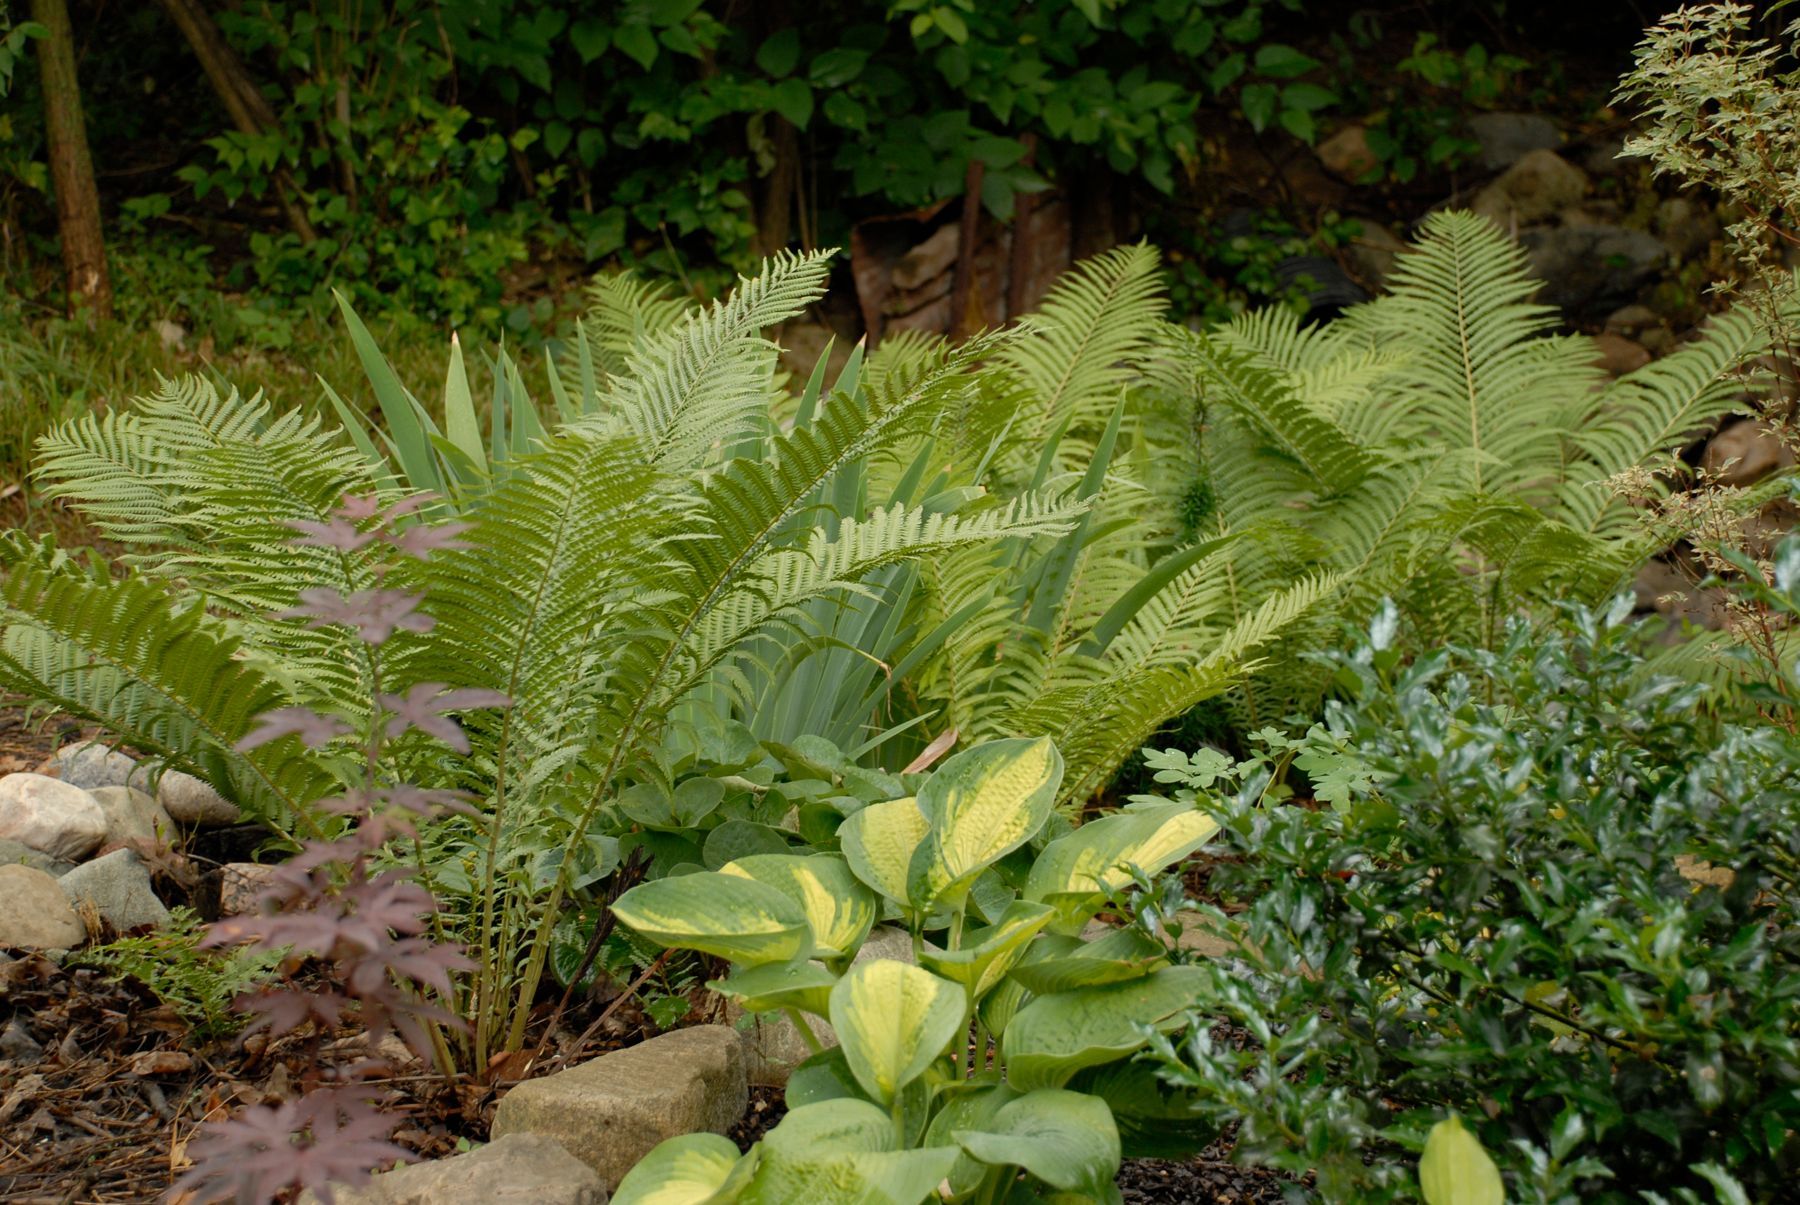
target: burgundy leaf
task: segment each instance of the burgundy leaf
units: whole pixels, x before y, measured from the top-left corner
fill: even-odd
[[[298,734],[303,744],[311,748],[316,748],[352,731],[349,725],[334,717],[322,715],[304,707],[283,707],[258,716],[258,725],[234,746],[240,751],[247,751],[290,734]]]

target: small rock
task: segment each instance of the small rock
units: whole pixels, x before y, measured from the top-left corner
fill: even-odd
[[[1535,150],[1524,155],[1477,195],[1471,207],[1474,212],[1490,217],[1505,231],[1543,221],[1578,203],[1586,193],[1588,182],[1585,173],[1550,150]]]
[[[89,793],[106,815],[109,828],[101,845],[123,845],[132,840],[154,844],[172,844],[179,836],[172,818],[154,798],[141,790],[123,786],[103,786],[90,789]]]
[[[1671,197],[1659,203],[1655,217],[1655,227],[1663,242],[1678,259],[1691,259],[1704,255],[1720,232],[1719,224],[1710,209],[1685,197]]]
[[[157,321],[153,326],[164,350],[180,350],[184,348],[187,331],[182,325],[169,319],[165,318]]]
[[[1726,426],[1708,442],[1701,459],[1701,467],[1718,482],[1730,486],[1746,486],[1795,463],[1794,455],[1775,434],[1754,420],[1743,419]]]
[[[891,277],[893,289],[902,291],[918,289],[935,280],[952,267],[959,254],[960,244],[960,227],[952,222],[940,227],[921,243],[909,250],[893,267]]]
[[[1361,221],[1361,232],[1349,240],[1346,253],[1357,270],[1371,286],[1380,287],[1392,270],[1398,256],[1407,250],[1407,244],[1386,227],[1370,221]]]
[[[1641,345],[1622,335],[1606,332],[1594,337],[1597,354],[1595,362],[1602,370],[1615,377],[1622,376],[1641,368],[1651,361],[1650,353]]]
[[[176,770],[165,770],[155,782],[155,797],[172,819],[183,826],[221,827],[237,823],[242,819],[240,810],[220,795],[214,788],[192,775]],[[141,768],[130,785],[144,789],[149,787],[149,772]]]
[[[1562,144],[1562,135],[1554,123],[1540,115],[1520,113],[1482,113],[1468,119],[1468,127],[1481,148],[1476,159],[1484,169],[1497,171],[1508,167],[1530,152],[1536,150],[1553,150]]]
[[[1327,172],[1347,182],[1357,182],[1380,166],[1380,159],[1369,146],[1366,128],[1360,125],[1350,125],[1340,130],[1317,146],[1316,155]]]
[[[333,1199],[341,1205],[455,1205],[493,1202],[497,1205],[605,1205],[608,1193],[598,1174],[553,1139],[529,1132],[503,1136],[472,1152],[438,1160],[407,1165],[376,1175],[361,1189],[334,1188]],[[297,1205],[318,1205],[313,1193],[301,1194]]]
[[[1593,145],[1582,155],[1581,166],[1592,176],[1605,176],[1617,174],[1634,163],[1642,165],[1646,160],[1620,158],[1624,147],[1624,138],[1614,137]]]
[[[1616,307],[1667,261],[1667,251],[1661,242],[1646,232],[1605,224],[1528,231],[1519,238],[1529,255],[1532,273],[1545,283],[1537,295],[1540,301],[1575,314]]]
[[[0,1033],[0,1058],[19,1063],[35,1063],[43,1056],[43,1048],[26,1029],[21,1020],[14,1017]]]
[[[35,773],[12,773],[0,778],[0,837],[8,838],[63,860],[76,860],[92,852],[106,835],[106,814],[86,791],[55,778]]]
[[[749,1100],[741,1040],[729,1026],[707,1025],[670,1032],[557,1073],[518,1084],[499,1101],[490,1132],[495,1139],[518,1133],[536,1133],[558,1140],[573,1155],[598,1173],[607,1191],[612,1192],[626,1173],[656,1145],[669,1137],[701,1131],[724,1133],[743,1115]]]
[[[129,1074],[140,1077],[149,1077],[184,1073],[192,1069],[194,1059],[188,1052],[177,1050],[153,1050],[139,1053],[132,1057],[127,1068]]]
[[[87,791],[100,787],[125,785],[137,768],[136,760],[96,742],[62,747],[37,768],[39,773],[56,778]]]
[[[228,863],[220,869],[220,918],[256,913],[258,898],[267,887],[275,871],[275,866],[251,863]]]
[[[69,902],[79,908],[84,903],[92,906],[114,931],[122,934],[141,928],[162,926],[170,920],[168,911],[153,891],[148,869],[135,851],[120,849],[75,868],[58,881]]]
[[[1640,303],[1633,303],[1617,309],[1606,318],[1604,326],[1607,332],[1630,336],[1660,325],[1661,321],[1660,315],[1649,307]]]
[[[40,870],[18,865],[0,866],[0,946],[46,950],[57,949],[65,950],[81,945],[87,936],[85,928],[56,879]]]
[[[60,860],[11,839],[0,838],[0,865],[18,864],[32,867],[54,876],[60,876],[73,868],[73,863]]]

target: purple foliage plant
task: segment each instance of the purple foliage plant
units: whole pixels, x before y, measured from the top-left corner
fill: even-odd
[[[292,706],[267,713],[238,746],[245,749],[292,736],[312,748],[355,735],[362,736],[362,781],[343,795],[312,804],[336,837],[303,841],[294,857],[275,869],[253,912],[211,925],[204,946],[239,945],[286,955],[275,982],[233,1003],[255,1017],[247,1031],[266,1030],[270,1038],[307,1028],[315,1057],[329,1030],[352,1014],[364,1026],[371,1051],[392,1032],[422,1059],[451,1073],[444,1032],[468,1029],[465,1022],[432,1000],[453,1000],[451,973],[474,965],[436,928],[436,900],[416,879],[424,864],[381,867],[383,851],[394,841],[418,842],[416,820],[447,810],[469,810],[460,793],[387,781],[381,769],[385,749],[407,730],[415,731],[466,754],[470,745],[453,714],[509,704],[500,692],[418,684],[393,694],[384,689],[382,649],[398,631],[428,634],[433,624],[420,594],[388,587],[385,574],[404,559],[425,560],[438,548],[453,546],[462,525],[397,524],[432,499],[421,493],[384,506],[376,495],[347,497],[328,522],[295,521],[296,544],[354,554],[381,542],[376,587],[347,593],[321,588],[302,591],[298,606],[280,617],[353,628],[366,648],[371,701],[367,717],[343,717]],[[311,1190],[324,1205],[331,1205],[333,1186],[363,1183],[373,1170],[412,1157],[391,1141],[394,1119],[380,1111],[381,1092],[365,1080],[392,1068],[380,1057],[317,1073],[302,1097],[276,1105],[252,1105],[228,1120],[209,1123],[187,1148],[193,1167],[171,1187],[171,1196],[202,1201],[270,1202],[285,1192]]]

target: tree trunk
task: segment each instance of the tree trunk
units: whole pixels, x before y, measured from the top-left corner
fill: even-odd
[[[198,0],[160,0],[161,5],[192,47],[215,92],[236,127],[244,134],[255,136],[277,127],[277,118],[246,69]],[[295,199],[297,191],[285,166],[277,166],[274,171],[276,194],[290,226],[304,243],[312,243],[317,236],[303,208]]]
[[[987,325],[976,277],[976,259],[981,231],[982,199],[985,165],[980,159],[971,159],[967,167],[960,219],[959,253],[955,264],[951,297],[950,336],[959,342]]]
[[[86,132],[76,71],[73,34],[65,0],[31,0],[32,17],[48,30],[38,47],[49,162],[58,215],[59,232],[67,282],[67,305],[71,316],[83,308],[100,320],[113,316],[112,289],[106,265],[99,201]]]

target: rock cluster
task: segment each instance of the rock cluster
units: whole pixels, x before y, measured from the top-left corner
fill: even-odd
[[[33,771],[0,775],[0,947],[55,950],[73,948],[99,933],[121,934],[167,923],[170,914],[153,888],[150,870],[138,851],[177,845],[188,829],[236,823],[239,810],[208,785],[189,775],[172,771],[160,774],[127,755],[95,743],[63,748]]]

